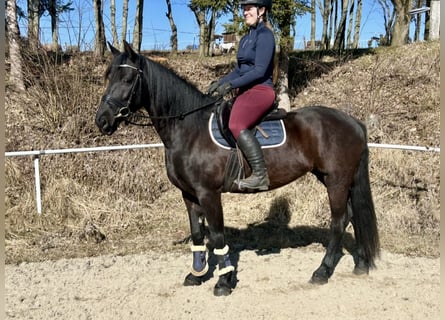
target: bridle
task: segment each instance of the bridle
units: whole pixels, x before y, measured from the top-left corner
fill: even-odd
[[[129,68],[137,71],[136,78],[132,85],[129,98],[126,103],[107,94],[102,97],[101,101],[108,104],[119,108],[119,110],[114,117],[116,119],[121,119],[131,124],[144,126],[153,124],[140,124],[129,121],[129,117],[136,116],[140,118],[157,119],[184,119],[188,115],[200,110],[207,108],[210,106],[223,99],[222,95],[215,98],[217,99],[208,103],[196,108],[178,115],[166,116],[153,116],[141,114],[137,114],[129,109],[136,91],[136,88],[138,83],[141,85],[143,73],[142,69],[126,64],[122,64],[117,66],[120,68]]]
[[[137,85],[142,79],[143,71],[139,68],[127,64],[118,65],[119,68],[129,68],[137,71],[136,79],[135,79],[130,90],[130,94],[129,98],[126,103],[119,100],[109,95],[104,95],[101,100],[102,102],[119,108],[119,110],[114,117],[116,119],[128,119],[133,113],[130,108],[136,89]]]

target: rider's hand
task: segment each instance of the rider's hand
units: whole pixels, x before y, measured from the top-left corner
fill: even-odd
[[[220,96],[224,96],[228,93],[233,89],[231,84],[228,82],[226,82],[217,87],[216,91]]]
[[[217,80],[213,81],[212,81],[207,90],[207,94],[210,95],[214,93],[217,89],[219,85]]]

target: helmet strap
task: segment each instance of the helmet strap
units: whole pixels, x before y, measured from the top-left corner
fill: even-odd
[[[258,6],[256,6],[257,10],[257,20],[254,26],[257,27],[260,21],[261,18],[262,20],[263,14],[260,14],[260,7]]]

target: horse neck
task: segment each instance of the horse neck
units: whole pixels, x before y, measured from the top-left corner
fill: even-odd
[[[152,117],[154,125],[164,143],[174,143],[175,137],[180,136],[185,128],[187,136],[193,136],[194,133],[198,134],[202,131],[203,127],[207,125],[205,120],[208,116],[212,101],[212,99],[205,95],[195,87],[168,69],[156,62],[147,59],[146,67],[144,71],[144,76],[146,80],[146,95],[150,105],[147,110]],[[206,105],[210,106],[205,111],[201,110],[194,112],[190,112]]]

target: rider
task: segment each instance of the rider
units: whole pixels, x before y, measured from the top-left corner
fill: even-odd
[[[237,64],[234,70],[218,81],[212,82],[208,89],[208,94],[216,93],[223,95],[236,88],[237,97],[233,105],[229,121],[229,128],[237,141],[238,146],[246,157],[252,169],[252,175],[239,182],[239,188],[266,190],[269,188],[269,179],[265,165],[264,156],[260,145],[251,129],[271,110],[275,97],[272,78],[273,74],[273,65],[275,50],[275,42],[274,35],[267,19],[267,12],[271,10],[272,0],[240,0],[239,2],[242,7],[245,22],[249,27],[249,32],[240,40],[237,55]]]

